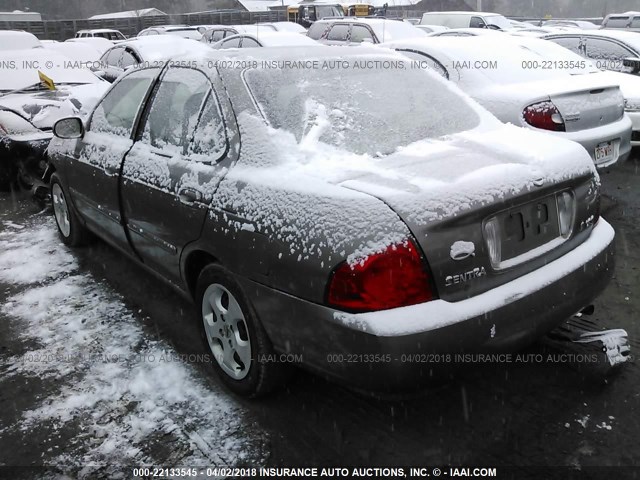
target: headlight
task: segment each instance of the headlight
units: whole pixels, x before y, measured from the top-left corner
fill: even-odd
[[[625,99],[624,106],[625,111],[630,112],[640,112],[640,99]]]

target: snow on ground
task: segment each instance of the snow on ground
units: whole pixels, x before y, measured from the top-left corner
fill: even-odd
[[[263,449],[266,435],[245,419],[245,410],[224,392],[205,384],[195,367],[163,341],[151,337],[115,292],[97,282],[91,275],[78,272],[78,265],[72,253],[58,241],[54,220],[40,218],[27,229],[9,228],[0,232],[0,282],[14,285],[0,312],[18,327],[24,340],[38,345],[22,355],[8,358],[4,375],[54,380],[59,390],[43,398],[35,408],[24,412],[19,423],[5,427],[29,434],[41,424],[51,422],[60,429],[79,423],[84,441],[72,442],[64,447],[63,454],[54,459],[43,456],[43,461],[69,470],[81,477],[89,477],[107,464],[129,465],[224,466],[261,462],[265,458]],[[170,454],[159,459],[150,448],[150,440],[157,437],[175,439]]]

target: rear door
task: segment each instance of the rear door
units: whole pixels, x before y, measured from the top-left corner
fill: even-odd
[[[153,99],[145,112],[136,143],[126,157],[123,167],[121,187],[123,213],[132,246],[142,261],[158,272],[175,281],[180,280],[179,267],[180,255],[185,246],[199,237],[207,212],[207,207],[229,164],[229,149],[228,128],[218,94],[222,90],[214,86],[202,71],[190,68],[169,68],[164,74],[154,93]]]
[[[73,155],[68,157],[69,163],[65,173],[71,195],[75,205],[85,219],[96,229],[103,233],[107,239],[125,248],[127,243],[119,209],[118,189],[119,177],[123,159],[133,144],[133,133],[139,120],[143,105],[160,70],[156,69],[143,69],[135,72],[121,79],[106,95],[98,105],[93,113],[84,136],[77,141]]]

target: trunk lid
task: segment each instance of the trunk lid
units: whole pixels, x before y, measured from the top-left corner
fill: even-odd
[[[540,134],[511,126],[505,126],[485,132],[472,132],[456,135],[445,141],[416,144],[384,159],[392,167],[388,176],[380,171],[352,173],[351,178],[344,178],[339,182],[342,186],[375,196],[391,207],[407,225],[422,249],[429,264],[435,285],[442,299],[453,301],[476,295],[535,269],[543,262],[563,254],[585,238],[590,225],[586,220],[595,208],[585,200],[588,190],[593,195],[595,173],[592,161],[580,146],[551,136],[541,141]],[[574,197],[576,211],[571,236],[560,239],[556,193],[569,190]],[[503,256],[501,265],[493,265],[484,224],[496,215],[501,223]]]

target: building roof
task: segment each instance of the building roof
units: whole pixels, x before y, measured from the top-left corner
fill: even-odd
[[[166,15],[166,13],[155,8],[147,8],[143,9],[117,12],[95,15],[88,18],[91,19],[100,19],[123,18],[133,18],[141,16]]]

